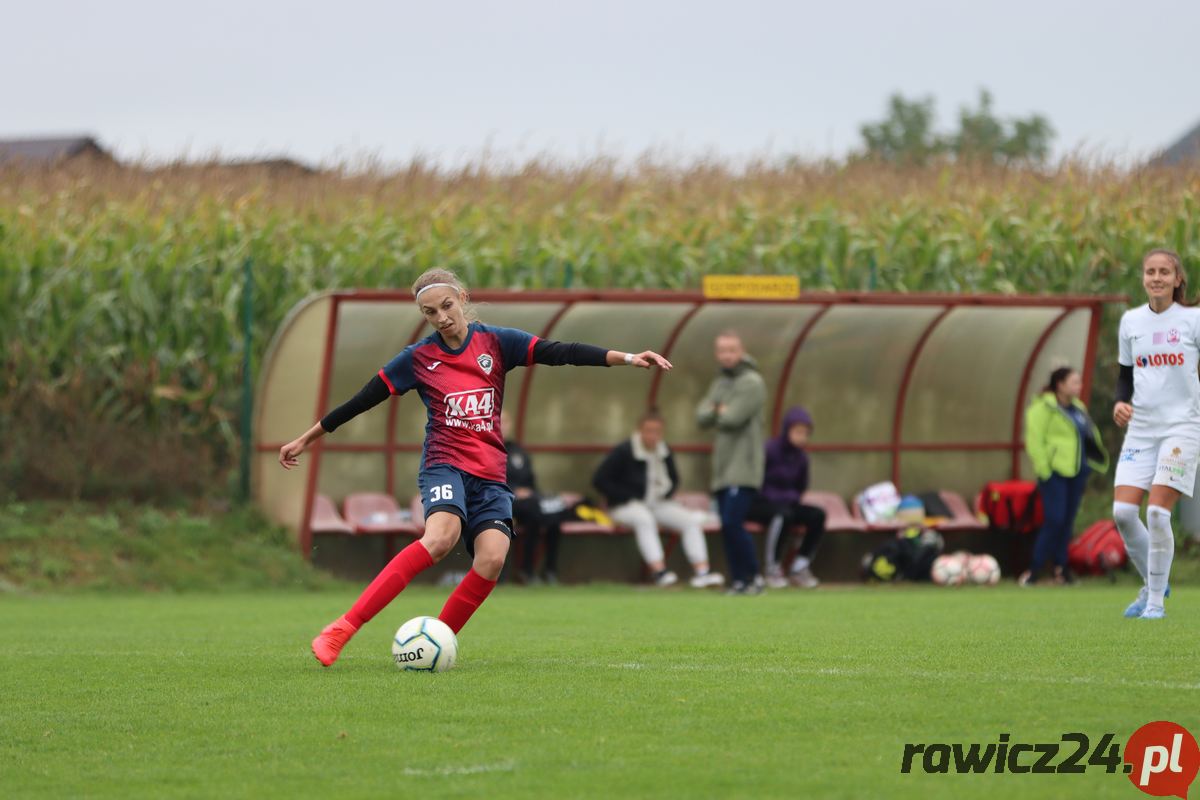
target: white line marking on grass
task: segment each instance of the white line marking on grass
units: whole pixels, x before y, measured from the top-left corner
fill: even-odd
[[[539,659],[545,663],[563,663],[574,667],[612,669],[648,669],[669,672],[699,672],[750,673],[803,676],[810,675],[852,678],[862,677],[894,676],[920,679],[976,681],[981,682],[1043,684],[1066,686],[1079,685],[1121,688],[1145,688],[1178,691],[1200,691],[1200,682],[1187,682],[1152,680],[1131,680],[1115,676],[1110,677],[1058,675],[1045,676],[967,671],[937,671],[889,667],[876,670],[859,667],[819,666],[762,666],[706,664],[671,664],[657,667],[638,662],[606,663],[568,659]]]
[[[404,775],[416,777],[446,777],[501,772],[510,772],[515,770],[515,761],[506,761],[493,764],[485,764],[469,766],[448,766],[427,768],[405,767],[402,771]]]
[[[1017,682],[1058,685],[1085,685],[1145,688],[1192,691],[1200,691],[1200,683],[1193,683],[1151,680],[1130,680],[1119,677],[1104,678],[1092,676],[1053,675],[1049,676],[1001,674],[981,672],[950,672],[946,673],[924,670],[897,670],[902,674],[908,677],[933,679],[960,678],[983,681],[1004,682]]]

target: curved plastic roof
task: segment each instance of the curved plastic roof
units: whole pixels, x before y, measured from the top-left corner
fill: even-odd
[[[738,330],[766,379],[772,431],[788,406],[802,404],[814,415],[812,487],[850,496],[875,481],[891,479],[906,492],[948,488],[971,496],[985,480],[1028,475],[1021,442],[1023,409],[1056,365],[1081,365],[1086,393],[1090,387],[1101,305],[1114,297],[1001,297],[945,295],[812,294],[795,301],[709,301],[694,293],[618,292],[474,293],[485,322],[526,329],[546,339],[589,342],[621,351],[658,350],[674,362],[673,372],[537,367],[512,371],[506,384],[505,413],[526,447],[536,455],[539,481],[546,489],[588,492],[591,472],[603,453],[631,432],[636,418],[649,404],[660,407],[685,488],[706,488],[710,435],[694,426],[693,408],[715,374],[711,345],[716,332]],[[304,533],[313,493],[327,494],[336,501],[353,491],[384,491],[406,502],[414,492],[426,410],[415,395],[393,400],[344,426],[290,473],[277,467],[277,450],[354,392],[400,349],[428,334],[421,317],[407,292],[348,291],[317,295],[298,304],[281,327],[263,363],[255,411],[255,497],[269,516]]]

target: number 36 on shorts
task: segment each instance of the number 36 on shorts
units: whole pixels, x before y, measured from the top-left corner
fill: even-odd
[[[454,488],[452,484],[443,484],[430,487],[431,499],[432,502],[439,502],[454,500]]]

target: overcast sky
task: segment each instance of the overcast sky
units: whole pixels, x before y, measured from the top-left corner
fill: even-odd
[[[1200,4],[1197,0],[912,0],[903,3],[664,0],[543,0],[314,3],[294,0],[209,0],[201,2],[5,0],[0,6],[0,66],[3,77],[0,137],[89,132],[124,157],[289,155],[322,164],[367,154],[398,163],[420,154],[455,164],[489,150],[517,160],[542,152],[572,160],[600,153],[625,157],[651,148],[675,158],[714,153],[735,159],[757,154],[842,155],[859,144],[859,124],[880,118],[890,93],[936,97],[941,125],[951,126],[959,108],[988,86],[1001,116],[1047,115],[1058,132],[1056,151],[1077,149],[1129,159],[1167,145],[1200,121]]]

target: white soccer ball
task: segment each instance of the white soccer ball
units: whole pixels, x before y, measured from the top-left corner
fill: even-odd
[[[931,578],[935,584],[946,586],[954,586],[962,584],[965,578],[965,560],[957,554],[949,554],[937,557],[934,561],[931,570]]]
[[[1001,570],[998,563],[994,557],[988,554],[972,555],[967,563],[966,571],[969,582],[978,585],[995,585],[1001,579]]]
[[[444,671],[453,667],[457,657],[457,639],[453,631],[443,622],[436,618],[421,615],[406,622],[397,631],[392,646],[392,651],[396,665],[405,671]]]

